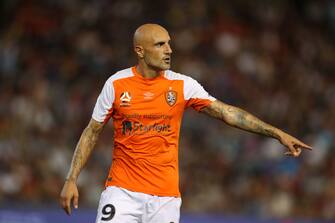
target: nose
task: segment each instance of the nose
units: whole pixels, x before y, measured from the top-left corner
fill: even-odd
[[[165,51],[167,54],[171,54],[172,52],[171,46],[168,44],[167,43]]]

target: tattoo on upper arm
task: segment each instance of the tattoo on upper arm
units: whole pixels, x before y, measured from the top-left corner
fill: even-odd
[[[201,111],[215,118],[224,120],[225,116],[226,118],[226,113],[229,112],[225,107],[225,104],[221,102],[216,101],[214,102],[213,102],[208,106]]]

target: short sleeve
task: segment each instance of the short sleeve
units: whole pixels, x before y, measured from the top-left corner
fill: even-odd
[[[216,100],[214,97],[210,96],[208,92],[195,80],[190,77],[185,80],[184,85],[184,95],[186,102],[186,107],[191,107],[198,111],[206,107],[212,102]]]
[[[93,111],[92,118],[97,121],[107,123],[110,118],[112,114],[113,110],[113,105],[115,97],[113,82],[109,79],[110,80],[107,80],[97,100]]]

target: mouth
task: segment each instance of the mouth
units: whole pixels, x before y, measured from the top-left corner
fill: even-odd
[[[168,58],[164,58],[163,60],[166,64],[170,64],[171,60],[170,57],[166,57]]]

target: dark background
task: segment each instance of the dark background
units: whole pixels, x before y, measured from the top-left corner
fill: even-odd
[[[56,206],[77,140],[90,119],[96,99],[104,83],[114,72],[134,65],[136,61],[132,48],[132,35],[136,28],[143,23],[159,23],[169,30],[172,40],[172,69],[196,78],[211,95],[227,103],[238,106],[297,137],[316,148],[311,152],[306,152],[296,159],[283,156],[285,148],[275,140],[240,131],[193,111],[186,112],[181,133],[180,146],[180,185],[183,201],[182,211],[193,213],[217,213],[265,217],[289,217],[327,219],[335,219],[335,152],[334,147],[335,113],[335,2],[330,0],[309,1],[302,0],[244,1],[240,0],[204,1],[199,0],[141,1],[130,0],[114,1],[55,0],[37,1],[2,0],[0,4],[1,8],[0,41],[0,207],[9,208],[16,206],[43,207]],[[100,138],[97,147],[79,179],[81,207],[96,208],[110,163],[113,138],[111,123]]]

